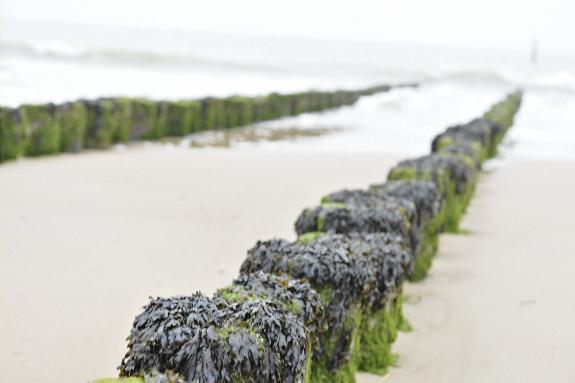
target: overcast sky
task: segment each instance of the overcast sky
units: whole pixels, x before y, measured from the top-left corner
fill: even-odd
[[[183,28],[269,35],[305,36],[324,38],[341,38],[382,41],[448,44],[478,44],[508,46],[524,46],[534,35],[546,49],[575,50],[575,0],[358,0],[351,1],[329,0],[291,0],[287,1],[259,0],[91,0],[1,0],[2,18],[17,20],[42,20],[84,22],[94,24],[127,25],[141,27]]]

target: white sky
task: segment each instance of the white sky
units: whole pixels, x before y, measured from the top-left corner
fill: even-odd
[[[356,0],[352,1],[328,0],[171,0],[1,0],[1,17],[5,19],[67,21],[95,24],[127,25],[141,27],[183,28],[269,35],[305,36],[324,38],[340,38],[397,42],[409,42],[443,44],[474,44],[508,46],[527,45],[532,36],[537,36],[540,43],[548,49],[575,50],[575,0]]]

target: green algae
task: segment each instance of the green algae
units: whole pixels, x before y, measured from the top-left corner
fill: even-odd
[[[126,142],[131,139],[132,113],[132,103],[130,99],[123,98],[119,99],[105,99],[90,103],[85,103],[87,119],[85,142],[85,147],[89,148],[102,149],[106,148],[115,143]]]
[[[25,105],[20,108],[22,115],[22,120],[27,132],[27,140],[25,146],[25,155],[30,156],[35,156],[53,154],[60,152],[60,143],[61,129],[59,124],[55,117],[55,107],[51,104],[45,105]]]
[[[299,236],[297,240],[299,242],[303,244],[308,244],[315,241],[316,240],[321,236],[325,234],[324,232],[318,232],[311,232],[305,233]]]
[[[158,110],[155,102],[143,99],[132,99],[131,124],[129,131],[128,138],[131,141],[143,139],[156,139],[162,137],[157,122],[156,122]]]
[[[202,109],[201,126],[201,130],[205,130],[220,129],[225,128],[226,124],[225,111],[224,104],[225,106],[224,100],[216,98],[209,98],[202,100]]]
[[[91,148],[100,149],[107,148],[111,143],[111,134],[102,121],[106,121],[105,112],[109,110],[108,108],[103,108],[100,102],[87,102],[85,105],[87,118],[87,122],[84,143],[84,148]]]
[[[348,206],[344,203],[336,202],[332,202],[328,200],[324,200],[328,197],[323,197],[321,203],[321,205],[322,207],[330,209],[330,208],[334,209],[341,208],[345,208]]]
[[[59,150],[62,152],[77,152],[83,149],[85,133],[87,125],[87,113],[84,103],[79,102],[60,105],[56,109],[56,119],[59,124],[61,129],[60,146]]]
[[[400,180],[412,180],[435,181],[441,192],[445,197],[445,231],[456,234],[459,230],[459,223],[472,196],[474,191],[477,177],[466,184],[461,193],[457,193],[457,187],[455,181],[451,180],[447,174],[443,171],[438,171],[437,177],[436,181],[431,173],[423,171],[419,171],[414,167],[396,167],[390,171],[388,178],[389,181]],[[464,159],[468,166],[472,166],[470,158]]]
[[[416,282],[425,278],[432,264],[432,262],[438,251],[439,243],[439,235],[445,226],[446,214],[446,210],[444,206],[437,214],[420,228],[418,230],[420,241],[419,243],[417,256],[414,265],[414,269],[409,278],[410,282]]]
[[[232,325],[221,327],[216,327],[214,331],[217,336],[222,339],[227,340],[230,336],[239,332],[244,331],[251,337],[255,340],[257,345],[260,352],[263,352],[265,348],[265,342],[262,336],[256,331],[250,327],[248,323],[244,321],[239,321],[236,325]]]
[[[513,125],[515,117],[522,101],[522,96],[521,92],[515,92],[502,101],[493,105],[484,115],[484,118],[500,126],[501,128],[495,135],[493,138],[493,144],[489,152],[489,158],[495,157],[499,145],[503,139],[508,129]]]
[[[395,341],[399,331],[411,331],[411,327],[403,315],[402,310],[403,300],[401,294],[388,301],[386,305],[382,308],[373,313],[365,314],[360,326],[360,355],[358,365],[360,371],[367,372],[379,375],[385,375],[390,367],[396,363],[397,357],[392,351],[392,345]]]
[[[165,137],[177,137],[200,131],[246,126],[252,123],[303,113],[319,111],[355,103],[360,96],[390,90],[387,85],[355,91],[318,92],[313,91],[290,94],[272,93],[268,95],[256,97],[233,96],[225,98],[206,98],[201,100],[167,101],[157,102],[139,98],[103,98],[95,100],[84,100],[58,105],[23,105],[14,110],[3,108],[1,114],[0,136],[2,140],[0,151],[0,162],[24,155],[30,156],[77,151],[84,149],[105,149],[114,144],[145,139],[161,139]],[[280,135],[300,135],[300,133],[288,131]],[[319,128],[313,135],[323,134]]]
[[[20,111],[16,109],[6,108],[0,108],[0,162],[18,158],[24,155],[27,138],[27,134]]]
[[[239,286],[232,285],[232,286],[217,290],[217,294],[219,295],[225,300],[229,303],[236,303],[240,302],[251,301],[261,298],[254,294],[248,293],[243,289]]]
[[[303,312],[303,310],[301,306],[298,302],[292,300],[292,301],[288,303],[282,304],[282,306],[285,310],[294,314],[295,315],[300,316]]]
[[[250,124],[252,121],[252,100],[247,97],[237,96],[233,96],[224,100],[225,116],[225,127],[228,128],[244,126]]]
[[[329,328],[320,340],[325,346],[324,353],[313,360],[310,373],[310,382],[315,383],[351,383],[355,382],[355,375],[358,370],[358,366],[360,358],[361,342],[361,337],[360,328],[362,320],[361,308],[357,307],[349,311],[342,330],[337,335],[333,329]],[[338,342],[348,335],[351,336],[351,343],[347,358],[335,368],[330,368],[330,358],[334,351],[338,346]],[[326,293],[320,292],[320,296],[325,296]]]

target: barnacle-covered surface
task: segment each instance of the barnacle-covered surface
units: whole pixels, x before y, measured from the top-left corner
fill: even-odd
[[[128,351],[120,366],[121,376],[142,376],[151,371],[171,371],[180,375],[187,382],[302,382],[305,376],[308,341],[304,324],[296,315],[285,311],[281,305],[270,300],[259,299],[228,304],[221,300],[216,302],[199,294],[194,296],[152,299],[141,314],[136,317],[128,341]]]

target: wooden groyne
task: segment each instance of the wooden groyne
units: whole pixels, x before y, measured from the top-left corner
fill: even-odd
[[[294,225],[299,238],[295,242],[279,239],[260,241],[250,249],[235,281],[210,297],[198,293],[194,295],[152,299],[134,321],[128,340],[128,350],[120,366],[120,378],[110,381],[151,382],[282,382],[345,383],[354,382],[357,370],[383,375],[396,359],[391,349],[399,331],[410,329],[402,313],[402,285],[408,281],[416,281],[425,277],[438,250],[438,236],[445,231],[457,232],[460,220],[473,195],[483,162],[496,154],[498,146],[512,124],[521,103],[521,92],[516,92],[504,98],[483,115],[467,123],[450,127],[433,140],[430,155],[404,160],[391,169],[385,182],[375,184],[367,189],[336,191],[328,194],[314,207],[304,209]]]
[[[180,137],[196,132],[237,127],[264,121],[311,112],[316,112],[353,104],[361,97],[391,90],[387,84],[357,90],[313,91],[289,94],[274,93],[259,97],[234,96],[223,98],[210,97],[196,100],[164,101],[154,101],[137,98],[103,98],[95,100],[82,100],[60,104],[23,105],[16,108],[0,107],[0,162],[27,156],[37,156],[68,152],[78,152],[84,149],[105,149],[112,145],[141,140],[156,140],[168,137]],[[397,86],[416,86],[416,84],[405,84]]]

